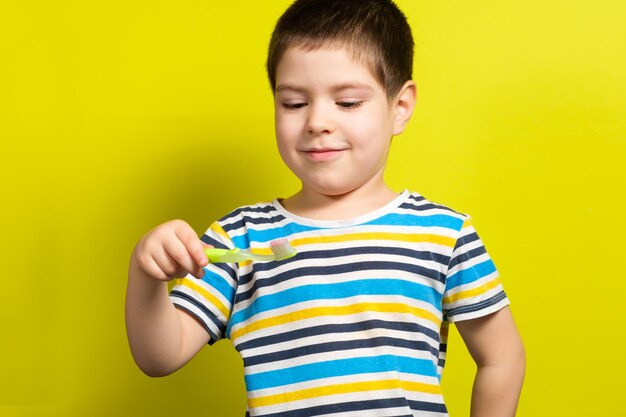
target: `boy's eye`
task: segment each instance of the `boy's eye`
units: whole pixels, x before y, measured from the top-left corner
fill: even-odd
[[[356,108],[360,106],[363,102],[364,101],[342,101],[335,103],[339,106],[343,108],[350,109]]]
[[[299,109],[305,106],[307,104],[304,102],[295,102],[293,103],[290,102],[286,103],[282,103],[282,106],[286,109],[290,110],[294,110]]]

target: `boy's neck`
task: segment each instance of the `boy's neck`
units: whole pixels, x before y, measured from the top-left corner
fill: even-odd
[[[385,183],[375,189],[369,189],[369,187],[362,187],[341,195],[329,195],[321,193],[315,190],[311,190],[304,187],[296,194],[288,198],[281,201],[281,203],[286,210],[298,216],[315,220],[345,220],[355,218],[370,213],[383,207],[397,197],[398,193],[390,189]]]

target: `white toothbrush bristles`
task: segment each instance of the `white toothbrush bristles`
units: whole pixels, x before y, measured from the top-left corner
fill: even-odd
[[[270,245],[272,252],[275,256],[277,260],[284,260],[292,257],[296,255],[297,251],[293,248],[287,239],[277,239],[279,240],[272,241]]]

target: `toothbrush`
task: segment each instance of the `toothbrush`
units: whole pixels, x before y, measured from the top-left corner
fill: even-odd
[[[296,255],[297,252],[286,239],[281,239],[271,242],[270,247],[273,255],[266,255],[254,254],[249,250],[237,248],[230,249],[212,248],[205,248],[204,251],[211,263],[236,263],[251,260],[264,262],[273,261],[280,261],[288,259]]]

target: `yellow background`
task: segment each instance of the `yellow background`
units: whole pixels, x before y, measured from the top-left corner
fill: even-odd
[[[145,377],[132,362],[125,338],[123,305],[128,257],[137,240],[152,227],[171,218],[184,218],[201,234],[211,221],[239,205],[293,194],[298,184],[281,163],[273,142],[272,98],[264,73],[265,48],[274,23],[289,1],[209,1],[2,1],[0,5],[0,249],[3,296],[0,305],[0,416],[164,416],[168,415],[243,416],[245,407],[241,363],[228,341],[206,349],[179,373],[159,380]],[[407,132],[395,140],[386,177],[397,191],[406,187],[470,215],[500,271],[528,351],[528,370],[518,416],[623,416],[625,360],[624,324],[625,268],[624,188],[626,157],[626,9],[624,1],[402,1],[398,2],[408,16],[416,39],[415,78],[420,92],[416,112]],[[467,416],[474,365],[454,332],[443,385],[452,416]]]

